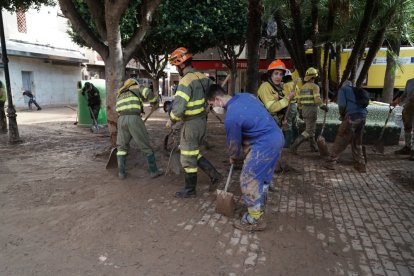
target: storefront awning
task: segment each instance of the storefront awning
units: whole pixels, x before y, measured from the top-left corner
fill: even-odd
[[[10,56],[18,56],[32,58],[44,59],[50,61],[61,61],[71,63],[83,63],[88,61],[79,51],[71,49],[59,48],[51,46],[39,44],[30,43],[22,41],[10,40],[6,41],[7,53]]]

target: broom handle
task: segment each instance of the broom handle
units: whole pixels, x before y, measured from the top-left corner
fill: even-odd
[[[228,175],[225,187],[224,192],[227,192],[228,187],[230,183],[231,178],[234,166],[234,164],[231,164],[230,171],[229,170],[229,175]]]
[[[394,108],[392,108],[390,107],[386,120],[384,126],[381,131],[379,140],[382,139],[384,133],[388,122]]]
[[[282,120],[282,129],[284,129],[287,123],[288,116],[290,111],[290,106],[291,102],[294,97],[292,98],[288,101],[288,106],[286,111]],[[301,79],[299,78],[298,78],[294,81],[292,91],[291,89],[290,93],[296,90],[296,86],[298,82]]]

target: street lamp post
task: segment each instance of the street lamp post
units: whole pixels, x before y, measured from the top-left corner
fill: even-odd
[[[21,142],[18,129],[16,117],[17,117],[15,108],[14,107],[12,97],[10,81],[7,52],[5,40],[3,20],[2,13],[2,9],[0,9],[0,34],[1,38],[2,58],[3,63],[4,67],[6,86],[8,102],[7,115],[9,123],[9,142],[13,144]]]

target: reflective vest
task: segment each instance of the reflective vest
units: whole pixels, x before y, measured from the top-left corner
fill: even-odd
[[[180,81],[178,85],[170,115],[172,121],[188,120],[205,115],[206,113],[205,109],[206,109],[205,93],[206,93],[212,83],[212,81],[202,73],[194,71],[192,68]]]
[[[320,96],[320,90],[319,86],[314,83],[310,82],[306,82],[302,87],[299,92],[299,94],[296,98],[298,103],[298,107],[300,108],[304,106],[318,106],[322,105],[322,100]]]
[[[263,104],[270,114],[274,115],[282,110],[288,106],[288,101],[284,96],[282,91],[282,87],[275,87],[271,85],[268,81],[261,83],[257,93],[259,99]],[[280,88],[280,91],[277,91],[276,88]],[[277,96],[280,99],[276,100]]]
[[[126,90],[118,95],[116,103],[116,112],[120,115],[130,115],[135,114],[140,115],[143,111],[143,101],[147,100],[151,103],[157,102],[157,97],[155,97],[152,90],[141,85],[132,85]]]

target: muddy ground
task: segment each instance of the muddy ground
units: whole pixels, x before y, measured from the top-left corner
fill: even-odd
[[[300,220],[291,215],[274,211],[280,200],[279,191],[271,193],[269,198],[268,229],[262,233],[246,234],[233,229],[232,222],[239,214],[230,219],[214,214],[215,195],[208,192],[208,181],[204,173],[199,172],[198,195],[196,199],[177,200],[172,195],[183,186],[183,175],[163,176],[153,180],[148,177],[145,160],[137,149],[131,150],[127,164],[128,178],[123,181],[118,180],[115,170],[105,171],[106,156],[101,154],[109,148],[109,137],[104,134],[93,134],[86,128],[80,128],[74,125],[76,113],[68,108],[46,108],[39,112],[19,112],[19,128],[23,143],[18,145],[7,145],[7,134],[0,137],[0,275],[333,275],[349,266],[359,273],[358,264],[351,252],[342,250],[344,246],[339,238],[334,242],[323,244],[317,235],[312,235],[305,228],[311,224],[315,229],[332,229],[334,237],[339,235],[331,221],[304,215]],[[208,142],[214,146],[203,153],[225,177],[229,166],[224,143],[226,135],[221,124],[214,118],[209,121]],[[162,141],[167,131],[165,127],[166,115],[158,111],[147,123],[147,128],[153,144],[159,166],[165,169],[168,159],[162,148]],[[300,176],[302,168],[287,181],[298,182],[286,193],[310,198],[318,191]],[[238,172],[233,177],[233,183],[237,183]],[[311,159],[318,160],[317,155],[311,155]],[[234,184],[231,191],[238,193]]]

